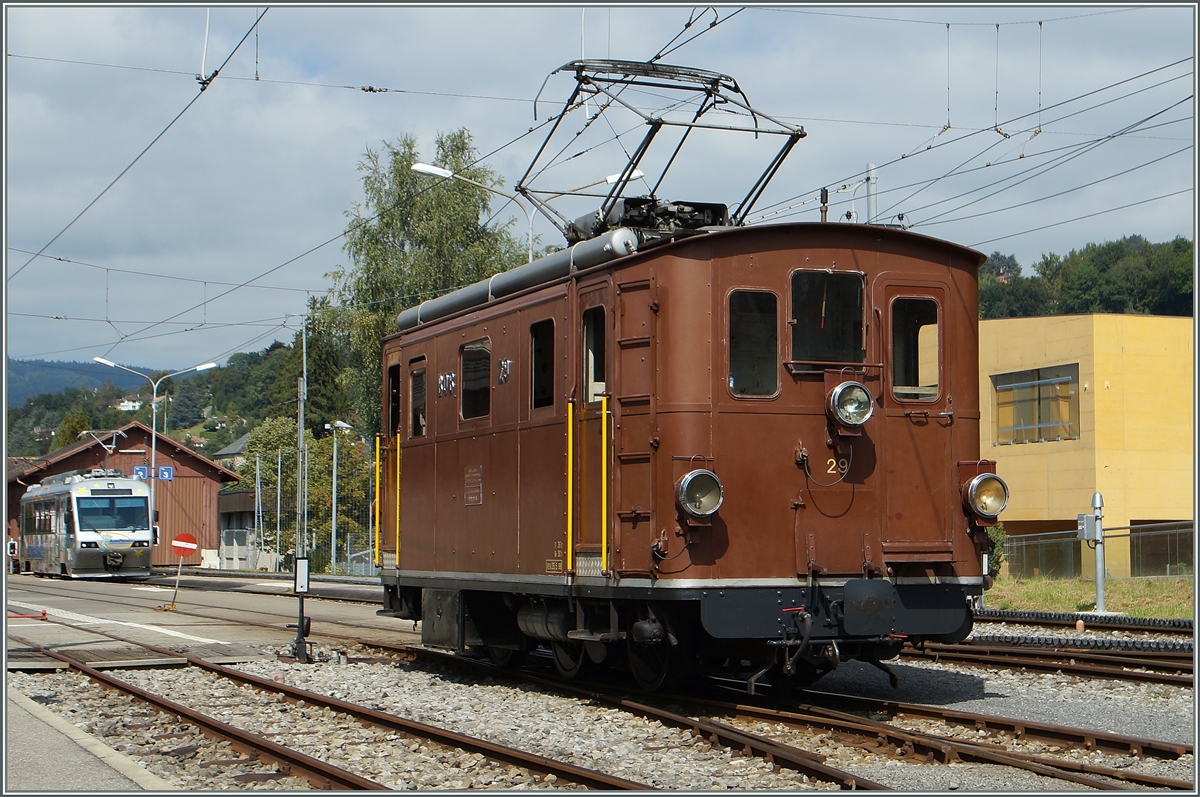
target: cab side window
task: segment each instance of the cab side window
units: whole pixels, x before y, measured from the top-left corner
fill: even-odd
[[[400,406],[400,365],[388,365],[387,375],[388,420],[387,427],[387,433],[389,437],[397,436],[401,427]]]
[[[410,363],[410,437],[418,437],[425,436],[427,432],[426,399],[426,372],[425,359],[422,357]]]
[[[903,400],[934,400],[939,394],[940,337],[939,332],[938,305],[933,299],[900,297],[892,301],[892,391],[895,398]]]
[[[583,356],[585,395],[586,403],[599,402],[606,389],[605,372],[605,309],[601,305],[587,310],[583,313],[583,335],[584,351]]]
[[[736,396],[772,396],[779,390],[778,318],[777,306],[778,302],[776,295],[766,291],[738,290],[729,295],[729,389]]]
[[[461,416],[464,420],[487,416],[490,411],[490,392],[491,388],[490,371],[490,341],[486,338],[464,344],[460,350],[462,380],[461,399]]]
[[[530,328],[530,379],[531,407],[535,409],[554,405],[554,322],[551,318],[532,324]]]

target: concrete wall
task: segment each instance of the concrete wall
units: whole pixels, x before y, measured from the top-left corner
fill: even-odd
[[[1194,319],[1127,315],[1090,315],[986,320],[980,326],[981,456],[997,460],[997,471],[1008,482],[1012,495],[1002,519],[1009,534],[1030,533],[1056,527],[1072,528],[1077,514],[1089,511],[1093,492],[1100,491],[1104,498],[1104,526],[1109,528],[1151,521],[1194,519]],[[996,442],[997,399],[991,376],[1069,363],[1079,363],[1079,439],[1003,445]],[[1115,578],[1130,575],[1129,539],[1115,539],[1106,546],[1106,568]],[[1082,555],[1084,577],[1095,576],[1091,549]]]

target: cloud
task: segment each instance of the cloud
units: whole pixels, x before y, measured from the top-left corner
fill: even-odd
[[[916,222],[988,214],[917,230],[958,242],[1013,254],[1027,267],[1046,253],[1136,233],[1155,241],[1194,235],[1193,101],[1154,120],[1182,122],[1119,138],[1057,166],[1054,160],[1188,97],[1194,82],[1192,62],[1137,78],[1193,54],[1194,9],[1185,7],[745,8],[702,12],[688,7],[297,7],[272,8],[193,107],[45,254],[79,263],[39,257],[7,283],[5,344],[9,356],[86,359],[99,353],[138,365],[178,368],[259,343],[263,331],[296,322],[308,292],[330,287],[324,275],[347,261],[337,238],[361,192],[357,166],[366,150],[411,133],[429,158],[438,133],[465,127],[510,188],[522,176],[539,144],[533,102],[550,72],[581,55],[641,60],[695,36],[664,61],[731,74],[757,108],[808,131],[756,208],[779,211],[778,220],[817,220],[816,189],[833,190],[833,214],[867,211],[861,177],[868,163],[879,164],[879,208]],[[6,8],[6,270],[10,276],[72,220],[197,96],[196,74],[220,66],[252,26],[254,8],[212,7],[204,51],[206,10],[198,7],[58,7]],[[669,198],[733,203],[741,199],[778,144],[746,138],[730,145],[699,134],[672,171]],[[627,118],[631,132],[550,173],[571,187],[615,171],[643,130]],[[540,121],[558,109],[572,80],[562,74],[550,80],[537,111]],[[1130,174],[1053,199],[1036,200],[1135,167]],[[260,283],[294,290],[227,289],[268,271]],[[1185,193],[1111,213],[1102,211],[1178,191]],[[540,218],[534,232],[550,243],[560,236]],[[1027,168],[1048,170],[1015,186]],[[1182,155],[1143,166],[1181,147]]]

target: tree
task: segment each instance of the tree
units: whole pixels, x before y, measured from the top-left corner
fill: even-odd
[[[290,407],[294,413],[297,399],[297,381],[307,370],[307,396],[305,410],[305,430],[318,439],[326,434],[324,424],[347,417],[349,406],[345,390],[340,382],[347,359],[334,327],[335,316],[330,311],[328,299],[313,297],[310,301],[304,330],[297,333],[289,354],[283,363],[272,389],[272,404],[275,412],[281,415]]]
[[[1002,255],[998,250],[990,254],[978,273],[982,274],[989,274],[998,277],[1012,278],[1021,276],[1021,267],[1014,255]]]
[[[172,403],[173,416],[171,420],[176,429],[185,429],[197,425],[203,418],[203,410],[206,403],[205,391],[203,386],[197,379],[185,379],[180,382]]]
[[[65,414],[54,433],[54,438],[49,450],[53,451],[75,443],[80,433],[92,428],[89,415],[81,409],[72,409]]]
[[[366,436],[379,430],[382,337],[394,330],[397,313],[428,298],[477,281],[524,262],[525,246],[511,237],[506,226],[489,226],[485,221],[494,194],[459,180],[433,178],[412,172],[411,164],[420,161],[415,138],[405,135],[379,152],[368,149],[358,167],[363,176],[364,200],[349,210],[345,249],[352,263],[333,272],[335,304],[326,310],[335,317],[334,326],[346,336],[348,367],[342,371],[341,385],[348,395],[355,417],[355,426]],[[434,163],[484,185],[499,186],[499,178],[488,168],[476,165],[477,154],[468,131],[462,129],[437,136]]]

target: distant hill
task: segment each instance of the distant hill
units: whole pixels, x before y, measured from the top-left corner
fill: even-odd
[[[93,362],[26,360],[7,358],[7,406],[19,406],[32,396],[47,393],[56,394],[71,386],[97,388],[106,380],[123,390],[133,391],[146,384],[145,380],[127,372]],[[130,367],[134,370],[149,375],[153,369]]]

